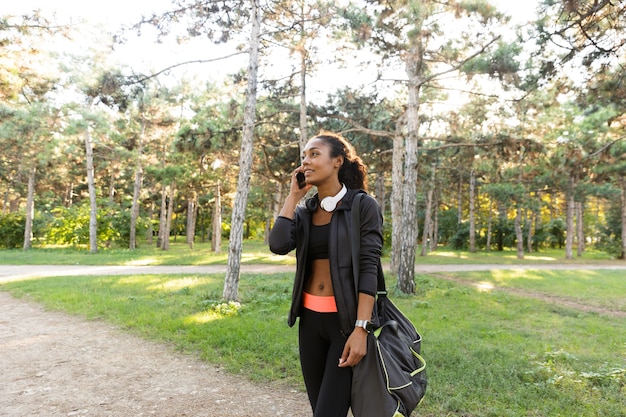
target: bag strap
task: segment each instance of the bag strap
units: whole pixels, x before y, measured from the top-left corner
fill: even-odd
[[[354,196],[351,211],[351,220],[352,224],[351,231],[352,245],[351,243],[353,274],[354,278],[355,290],[358,294],[359,269],[360,257],[360,231],[361,227],[360,220],[360,202],[363,196],[363,193],[358,193]],[[381,261],[379,260],[378,264],[377,283],[377,296],[386,296],[387,293]]]
[[[354,195],[351,211],[351,220],[352,224],[351,231],[351,236],[352,240],[351,245],[352,257],[353,275],[355,292],[358,299],[358,291],[360,259],[360,201],[362,197],[362,193],[358,193]]]

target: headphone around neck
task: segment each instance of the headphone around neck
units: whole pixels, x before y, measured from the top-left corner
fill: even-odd
[[[345,184],[342,184],[342,188],[339,193],[334,196],[328,196],[322,199],[320,203],[320,207],[327,212],[331,212],[335,210],[339,201],[344,197],[347,192],[347,188],[346,188]]]
[[[305,201],[305,205],[308,211],[312,213],[316,211],[318,207],[322,207],[323,210],[330,212],[336,209],[336,207],[340,200],[344,197],[347,192],[346,186],[342,184],[343,186],[341,191],[337,195],[333,196],[325,197],[320,204],[318,194],[313,197],[309,198]]]

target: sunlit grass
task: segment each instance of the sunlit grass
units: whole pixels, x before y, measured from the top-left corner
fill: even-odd
[[[610,256],[603,252],[596,251],[589,249],[580,257],[576,257],[570,260],[565,259],[565,249],[543,249],[539,252],[525,253],[523,259],[517,259],[517,250],[507,249],[500,251],[493,250],[488,252],[483,250],[472,253],[468,251],[460,250],[452,250],[442,247],[430,252],[425,256],[416,256],[416,263],[421,264],[461,264],[465,263],[482,264],[539,264],[562,263],[580,264],[595,263],[604,263],[614,261]]]
[[[34,248],[28,251],[18,250],[0,250],[0,264],[35,265],[55,264],[72,265],[120,265],[137,266],[160,265],[225,265],[228,260],[228,241],[221,246],[221,253],[213,253],[210,242],[196,243],[193,249],[180,240],[171,243],[168,251],[160,250],[153,245],[141,244],[135,251],[123,248],[101,249],[97,254],[91,254],[84,248],[70,248],[56,247]],[[624,262],[612,260],[607,254],[589,249],[580,257],[566,261],[564,249],[547,249],[534,253],[526,253],[523,259],[518,259],[516,250],[507,249],[500,251],[480,251],[473,253],[440,247],[435,251],[430,252],[425,256],[416,256],[416,264],[432,265],[445,264],[491,264],[514,265],[537,264],[620,264]],[[283,256],[273,254],[262,240],[244,240],[241,262],[245,264],[295,265],[295,253]]]
[[[114,265],[137,266],[162,265],[225,265],[228,260],[228,243],[223,244],[220,253],[213,253],[210,242],[196,243],[192,249],[184,242],[171,242],[169,250],[164,251],[152,245],[142,244],[136,250],[132,250],[123,248],[99,249],[98,253],[92,254],[87,250],[83,248],[54,247],[34,248],[28,251],[18,250],[0,250],[0,264],[33,265],[45,265],[49,264],[68,265]],[[294,255],[279,256],[271,253],[264,241],[254,240],[246,240],[243,244],[243,251],[241,259],[242,264],[270,264],[285,265],[296,264]]]
[[[474,283],[475,288],[486,289],[510,288],[533,291],[539,295],[544,294],[551,297],[564,297],[572,301],[584,303],[597,307],[626,312],[626,290],[625,271],[608,269],[598,270],[534,270],[497,270],[474,272],[450,272],[435,275],[457,278]]]

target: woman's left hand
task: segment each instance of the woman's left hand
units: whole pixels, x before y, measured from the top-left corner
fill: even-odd
[[[339,367],[351,367],[356,366],[367,353],[367,337],[368,333],[364,329],[356,327],[347,340],[341,357],[339,360]]]

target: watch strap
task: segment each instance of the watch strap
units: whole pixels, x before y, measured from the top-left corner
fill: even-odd
[[[355,327],[359,327],[364,329],[365,330],[369,333],[373,330],[373,325],[371,321],[367,320],[356,320],[355,325]]]

